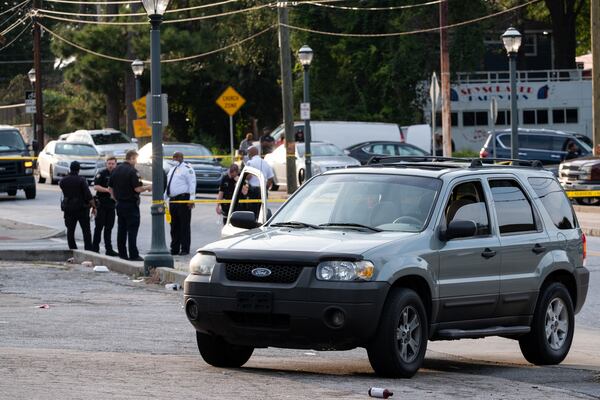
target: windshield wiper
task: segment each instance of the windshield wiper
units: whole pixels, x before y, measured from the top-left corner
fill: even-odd
[[[356,223],[327,223],[323,224],[320,224],[319,227],[333,227],[337,226],[341,227],[354,228],[367,229],[376,232],[382,232],[383,230],[381,229],[369,226]]]
[[[269,226],[276,227],[282,226],[287,227],[308,227],[314,229],[322,229],[321,227],[316,225],[298,221],[288,221],[286,222],[281,222],[272,224]]]

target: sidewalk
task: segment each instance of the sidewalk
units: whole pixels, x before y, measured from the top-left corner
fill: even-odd
[[[66,235],[65,229],[58,229],[43,225],[31,224],[4,218],[0,218],[0,241],[8,240],[25,241],[38,240],[62,237]]]

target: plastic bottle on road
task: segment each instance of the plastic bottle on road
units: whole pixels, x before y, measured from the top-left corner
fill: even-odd
[[[368,393],[370,397],[387,399],[388,398],[393,396],[393,392],[389,391],[388,389],[382,388],[377,388],[373,387],[369,389]]]

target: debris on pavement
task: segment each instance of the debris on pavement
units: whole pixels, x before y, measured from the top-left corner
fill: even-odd
[[[387,389],[383,388],[380,388],[373,387],[369,388],[368,393],[370,397],[378,398],[382,398],[386,399],[393,396],[393,392]]]
[[[94,267],[94,265],[92,261],[84,261],[80,264],[84,267],[86,267],[90,268]]]
[[[44,309],[48,309],[51,307],[47,304],[40,304],[42,305],[37,306],[37,308]]]
[[[69,264],[73,264],[75,263],[75,259],[72,257],[70,258],[65,262]]]
[[[180,289],[182,287],[177,283],[168,283],[170,284],[166,284],[165,287],[166,290],[171,290],[176,291]]]
[[[93,269],[94,272],[109,272],[109,270],[106,266],[100,265],[99,266],[95,266]]]
[[[133,279],[132,282],[137,283],[143,282],[146,280],[143,278],[139,278],[137,279]]]

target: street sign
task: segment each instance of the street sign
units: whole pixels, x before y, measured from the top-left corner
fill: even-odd
[[[434,109],[436,109],[439,102],[440,92],[440,88],[437,77],[435,72],[433,72],[431,81],[430,90],[430,94],[431,104]]]
[[[150,126],[147,124],[145,119],[137,119],[133,121],[134,134],[136,138],[139,137],[151,137],[152,133]]]
[[[142,118],[146,116],[146,96],[144,96],[132,102],[132,104],[136,113],[138,118]]]
[[[161,125],[163,129],[167,126],[169,121],[168,110],[168,101],[167,94],[162,94],[161,97],[162,110],[161,117],[162,123]],[[150,126],[152,126],[152,101],[151,103],[152,96],[148,95],[143,98],[145,98],[145,107],[146,123]]]
[[[300,106],[300,119],[303,120],[308,120],[311,118],[310,113],[310,103],[301,103]]]
[[[34,114],[36,111],[35,96],[35,92],[32,90],[26,90],[25,93],[25,107],[26,105],[25,112],[28,114]]]
[[[219,105],[228,115],[233,116],[243,105],[247,101],[236,91],[231,86],[226,89],[216,101],[217,105]]]
[[[25,110],[26,113],[29,114],[34,114],[36,113],[36,109],[35,105],[29,106],[31,105],[26,105]]]
[[[498,112],[497,98],[493,97],[490,102],[490,116],[492,123],[492,125],[495,125],[497,120]]]

